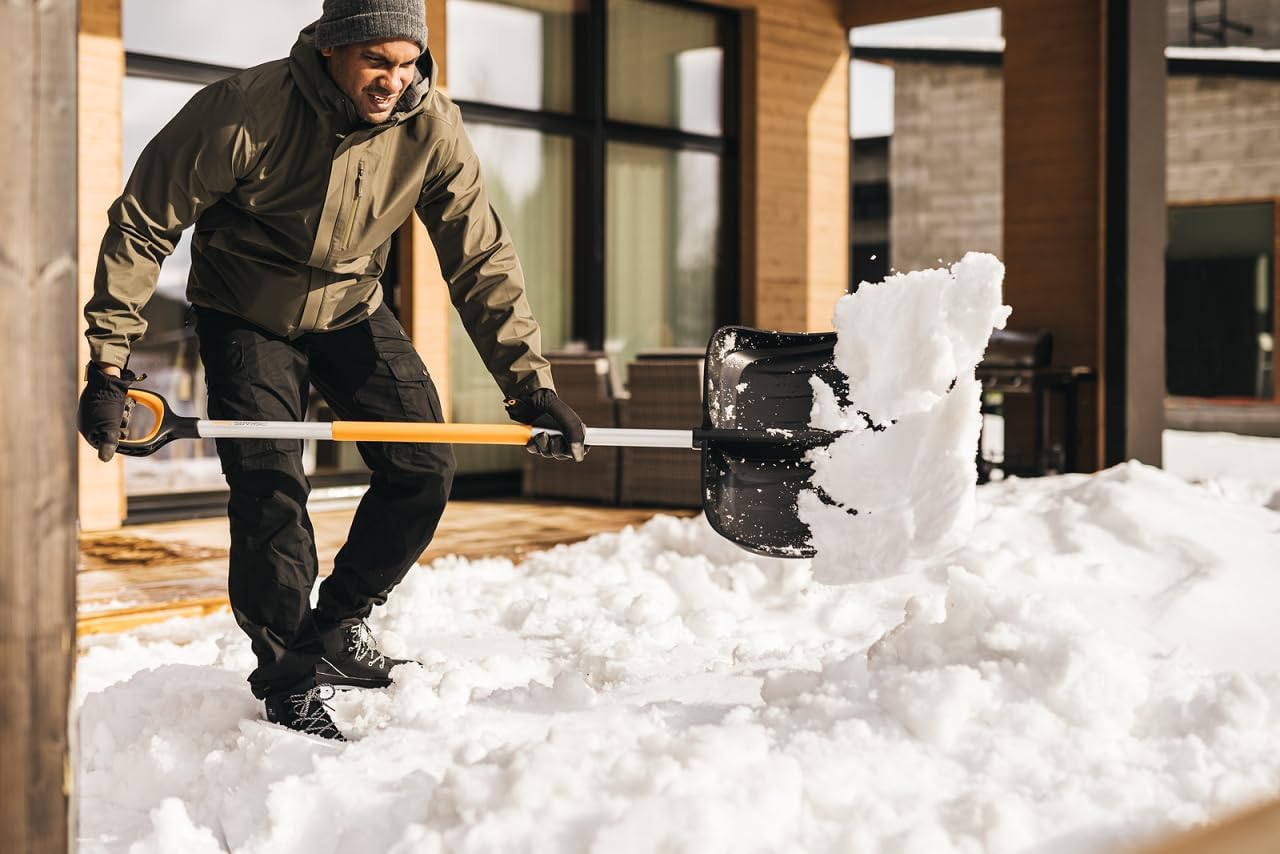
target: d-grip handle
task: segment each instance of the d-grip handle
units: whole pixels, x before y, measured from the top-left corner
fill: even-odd
[[[178,415],[172,411],[164,398],[156,393],[140,389],[130,389],[127,394],[136,406],[141,406],[151,412],[155,423],[148,434],[140,438],[122,438],[117,447],[117,452],[134,457],[149,456],[171,441],[187,438],[199,438],[197,419]]]

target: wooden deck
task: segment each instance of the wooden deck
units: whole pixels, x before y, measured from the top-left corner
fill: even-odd
[[[229,538],[225,517],[133,526],[111,533],[81,535],[77,593],[78,605],[77,630],[82,635],[125,630],[139,625],[178,616],[198,616],[226,608],[226,572]],[[641,523],[660,513],[689,516],[693,511],[549,504],[542,502],[508,500],[504,501],[451,501],[422,563],[447,554],[475,557],[497,556],[518,559],[524,554]],[[322,576],[328,573],[336,552],[344,542],[353,508],[312,513]]]

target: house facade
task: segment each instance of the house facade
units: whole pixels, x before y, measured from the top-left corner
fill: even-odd
[[[1280,145],[1280,16],[1270,3],[1233,2],[1227,6],[1231,28],[1218,32],[1226,43],[1209,45],[1209,33],[1191,29],[1187,2],[1170,0],[1166,56],[1166,231],[1160,235],[1166,263],[1164,408],[1167,427],[1280,436],[1280,393],[1273,376],[1274,343],[1280,335],[1280,276],[1275,263],[1280,242]],[[895,117],[892,136],[857,140],[852,160],[854,221],[867,227],[853,230],[851,262],[856,280],[860,268],[909,270],[932,265],[970,249],[1004,254],[1004,70],[1000,47],[931,48],[878,46],[859,48],[855,31],[853,57],[893,68]],[[1051,324],[1028,326],[1015,306],[1011,327],[1027,331],[1052,330]],[[875,200],[860,209],[859,196]]]
[[[495,206],[512,231],[530,282],[530,297],[550,348],[600,349],[623,363],[645,349],[697,347],[715,327],[733,322],[794,331],[829,328],[832,305],[850,284],[849,29],[861,25],[971,9],[985,4],[953,0],[434,0],[427,5],[432,49],[446,90],[458,102],[481,157]],[[1061,352],[1102,371],[1097,393],[1083,403],[1082,457],[1090,468],[1129,455],[1158,462],[1160,426],[1145,384],[1131,378],[1154,364],[1147,354],[1164,345],[1117,308],[1163,294],[1163,260],[1139,234],[1155,198],[1163,215],[1164,192],[1133,171],[1151,164],[1127,154],[1148,145],[1153,124],[1141,115],[1156,80],[1149,4],[1111,0],[1011,0],[1004,4],[1003,121],[990,131],[1001,139],[1001,235],[1009,301],[1029,324],[1053,323]],[[285,55],[300,28],[319,14],[320,0],[257,3],[223,0],[215,17],[202,5],[140,0],[85,0],[80,4],[79,127],[80,297],[89,293],[106,212],[142,144],[200,86],[245,67]],[[412,220],[400,228],[383,287],[435,377],[453,420],[501,420],[500,400],[456,325],[426,232]],[[208,445],[191,442],[149,460],[100,464],[86,447],[80,457],[80,519],[86,529],[110,528],[141,512],[174,516],[219,511],[217,464]],[[148,311],[151,329],[134,356],[149,382],[185,414],[202,413],[202,379],[184,320],[182,248],[169,261]],[[307,451],[316,489],[342,491],[363,475],[351,449],[319,446]],[[519,458],[478,450],[463,457],[463,476],[497,477]],[[312,417],[326,417],[318,400]]]

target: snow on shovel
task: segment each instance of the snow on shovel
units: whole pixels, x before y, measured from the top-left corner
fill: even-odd
[[[781,333],[742,327],[723,327],[711,337],[705,359],[702,425],[688,430],[586,427],[586,446],[610,447],[687,448],[701,451],[704,511],[712,527],[725,538],[755,553],[779,557],[813,557],[810,529],[798,516],[797,501],[801,490],[812,490],[813,470],[806,458],[810,450],[828,445],[841,433],[809,427],[813,398],[812,377],[820,378],[827,387],[847,392],[847,380],[836,367],[833,356],[837,333]],[[524,445],[535,432],[555,432],[523,425],[396,422],[290,422],[202,420],[176,415],[161,395],[135,388],[128,395],[155,417],[148,435],[121,440],[117,451],[130,456],[148,456],[172,440],[203,438],[309,439],[343,441],[387,441],[506,445]]]

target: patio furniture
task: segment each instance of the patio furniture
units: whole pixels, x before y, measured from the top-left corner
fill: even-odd
[[[1004,475],[1031,476],[1076,471],[1078,466],[1077,451],[1079,440],[1079,390],[1081,383],[1096,381],[1096,372],[1092,367],[1052,365],[1053,336],[1045,331],[1033,333],[997,329],[992,336],[985,356],[975,372],[982,385],[982,409],[985,433],[987,415],[1005,418],[1004,449],[999,459],[984,456],[980,439],[977,457],[979,481],[986,482],[997,469]],[[1008,396],[1029,396],[1031,429],[1010,429]],[[1060,399],[1055,428],[1053,399]],[[1023,426],[1016,417],[1012,427]]]
[[[641,352],[628,366],[628,385],[630,397],[621,408],[621,427],[690,429],[702,423],[702,396],[705,353],[702,349],[681,348]],[[621,454],[620,504],[699,508],[702,504],[700,457],[694,450],[672,449],[623,448]]]
[[[526,455],[522,470],[522,493],[525,497],[597,502],[604,504],[617,504],[619,448],[597,447],[590,450],[583,462],[575,463]],[[602,351],[553,351],[544,354],[550,361],[558,395],[573,407],[586,424],[595,427],[619,427],[615,399],[612,392],[608,359]]]

